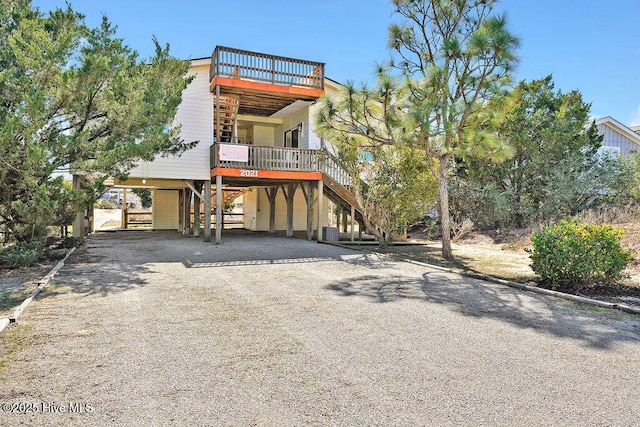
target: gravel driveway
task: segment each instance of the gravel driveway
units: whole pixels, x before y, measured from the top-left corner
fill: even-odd
[[[409,264],[304,240],[264,235],[226,235],[224,245],[217,246],[173,233],[128,233],[95,234],[70,258],[53,283],[29,307],[19,320],[0,335],[0,425],[205,425],[220,426],[381,425],[590,425],[639,426],[640,420],[640,317],[597,309]]]

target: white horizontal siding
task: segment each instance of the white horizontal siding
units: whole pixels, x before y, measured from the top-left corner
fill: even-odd
[[[213,113],[212,96],[209,90],[209,83],[208,66],[203,65],[190,68],[189,75],[195,75],[195,78],[183,93],[183,98],[176,115],[175,124],[182,125],[181,137],[185,142],[200,141],[196,147],[178,156],[163,157],[159,156],[151,162],[143,162],[129,173],[131,177],[182,179],[206,179],[210,177],[209,151],[212,141],[212,123]]]
[[[254,125],[252,129],[252,135],[253,141],[252,143],[258,146],[274,146],[274,132],[275,130],[273,126],[259,125]]]
[[[314,123],[317,112],[319,108],[319,104],[313,104],[309,109],[309,118],[308,147],[306,148],[312,149],[316,149],[318,150],[322,148],[321,145],[322,138],[317,134],[315,130]]]
[[[283,146],[284,140],[284,133],[297,128],[299,123],[303,123],[303,128],[302,135],[299,135],[298,148],[309,148],[310,122],[309,107],[306,107],[289,116],[283,118],[283,122],[275,128],[275,140],[276,138],[275,146]]]
[[[314,121],[320,107],[320,104],[316,103],[309,107],[308,118],[309,126],[308,139],[306,148],[315,149],[322,149],[322,139],[315,130]],[[325,96],[335,101],[342,95],[340,91],[344,88],[335,82],[325,79],[324,92],[325,90]],[[330,141],[325,141],[325,144],[331,148]]]

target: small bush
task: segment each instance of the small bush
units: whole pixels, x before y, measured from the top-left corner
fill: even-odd
[[[545,227],[542,232],[534,233],[531,238],[533,248],[530,250],[533,270],[556,289],[560,287],[578,285],[589,285],[606,282],[614,282],[620,279],[622,270],[635,258],[632,251],[623,249],[619,244],[624,230],[608,225],[591,225],[573,220],[569,222],[565,220],[554,226]]]
[[[97,203],[97,207],[101,209],[117,209],[119,208],[118,204],[115,200],[109,199],[105,199],[98,202]]]
[[[18,242],[3,249],[0,253],[0,264],[6,267],[11,268],[25,267],[34,265],[43,255],[43,242],[39,240],[32,242]]]

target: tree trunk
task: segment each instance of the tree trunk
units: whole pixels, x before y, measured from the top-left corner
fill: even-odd
[[[439,187],[439,198],[440,216],[442,236],[442,256],[444,260],[453,260],[451,245],[450,226],[450,222],[447,175],[449,162],[444,159],[441,159],[438,169],[437,179]]]
[[[384,249],[388,247],[388,242],[384,235],[376,226],[372,224],[368,217],[367,213],[363,213],[362,218],[363,216],[363,221],[365,229],[370,233],[374,235],[378,242],[380,249]]]
[[[365,230],[369,233],[374,235],[379,244],[379,248],[383,249],[387,247],[389,242],[385,236],[370,220],[368,211],[369,211],[362,189],[362,184],[359,177],[352,177],[354,183],[353,190],[356,199],[362,208],[362,217]],[[388,237],[388,230],[387,235]]]

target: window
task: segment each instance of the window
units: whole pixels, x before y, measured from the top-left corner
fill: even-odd
[[[284,138],[283,145],[284,147],[297,148],[299,147],[299,140],[301,136],[303,124],[299,123],[297,127],[293,129],[289,130],[284,133]]]

